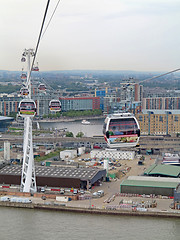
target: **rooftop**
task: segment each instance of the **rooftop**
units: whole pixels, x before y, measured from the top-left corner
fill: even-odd
[[[148,112],[152,112],[154,114],[165,114],[169,113],[170,114],[180,114],[180,110],[178,109],[168,109],[170,110],[164,109],[166,110],[162,109],[143,109],[142,112],[144,114],[148,114]]]
[[[148,180],[150,181],[132,180],[127,179],[123,181],[120,185],[121,186],[131,186],[142,187],[146,187],[163,188],[176,188],[179,184],[179,182],[168,182],[168,178],[167,181],[167,182],[156,181],[152,181]]]
[[[74,168],[56,167],[44,167],[36,166],[35,171],[36,176],[39,177],[48,177],[67,178],[75,178],[83,180],[86,180],[91,179],[101,170],[93,168]],[[19,164],[19,166],[5,166],[4,168],[0,169],[0,175],[21,175],[22,168]]]
[[[160,177],[144,176],[130,176],[129,175],[128,180],[133,180],[148,181],[163,182],[167,182],[167,181],[169,182],[173,182],[180,183],[180,178],[176,178],[168,177],[169,178],[165,177]]]
[[[180,174],[180,166],[168,165],[163,165],[161,164],[159,165],[154,164],[150,166],[144,173],[144,175],[148,175],[151,176],[155,175],[158,176],[156,175],[163,176],[174,177],[178,178]]]

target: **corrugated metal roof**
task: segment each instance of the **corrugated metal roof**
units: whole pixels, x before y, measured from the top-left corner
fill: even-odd
[[[178,186],[179,182],[163,182],[147,181],[133,180],[129,180],[127,179],[123,181],[120,185],[121,186],[126,186],[141,187],[147,187],[162,188],[176,188]]]
[[[143,176],[130,176],[129,175],[128,180],[133,180],[148,181],[163,182],[174,182],[178,183],[176,182],[180,183],[180,178],[161,177],[144,176]]]
[[[83,180],[91,180],[99,171],[103,171],[98,169],[92,168],[74,168],[56,167],[44,167],[36,166],[35,168],[35,172],[36,176],[41,177],[47,177],[66,178],[75,178]],[[6,175],[21,175],[22,167],[20,166],[5,166],[4,168],[0,169],[0,176],[1,174]]]
[[[154,164],[144,172],[144,175],[150,175],[148,176],[157,175],[167,176],[174,177],[179,177],[180,173],[180,166],[166,165],[158,165]]]
[[[144,175],[148,175],[157,165],[158,164],[152,164],[144,173]]]

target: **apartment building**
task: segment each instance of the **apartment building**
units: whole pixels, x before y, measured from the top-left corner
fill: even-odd
[[[173,110],[169,111],[161,110],[153,110],[147,111],[149,110],[143,110],[142,113],[136,114],[136,117],[139,123],[142,135],[175,135],[178,133],[180,133],[180,110]]]

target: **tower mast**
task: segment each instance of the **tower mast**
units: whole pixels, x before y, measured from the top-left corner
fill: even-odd
[[[33,152],[32,131],[32,117],[35,115],[32,115],[24,114],[22,116],[20,111],[20,116],[24,117],[24,129],[23,150],[23,162],[21,179],[21,183],[20,190],[23,192],[29,192],[33,193],[37,191],[35,174],[34,157]],[[26,87],[29,91],[29,95],[23,97],[27,100],[24,104],[27,104],[25,107],[29,107],[28,106],[28,101],[32,103],[31,94],[31,82],[30,78],[31,72],[31,63],[30,58],[34,56],[34,52],[33,49],[25,49],[23,53],[23,57],[26,57],[27,61],[27,74]],[[18,108],[21,108],[21,104],[20,107]]]

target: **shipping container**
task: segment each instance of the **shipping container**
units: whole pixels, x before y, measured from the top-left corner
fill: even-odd
[[[73,159],[73,158],[77,157],[77,150],[63,150],[65,151],[61,151],[60,154],[60,159],[65,160]]]
[[[68,202],[69,201],[69,197],[65,196],[56,196],[56,201],[64,202]]]

